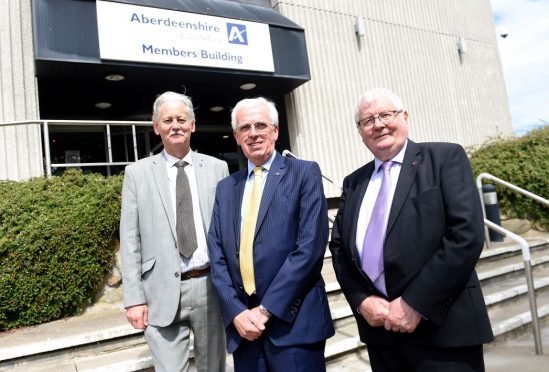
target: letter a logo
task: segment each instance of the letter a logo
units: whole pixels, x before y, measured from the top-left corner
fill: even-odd
[[[234,44],[248,45],[247,38],[246,26],[241,24],[227,23],[227,28],[228,42]]]

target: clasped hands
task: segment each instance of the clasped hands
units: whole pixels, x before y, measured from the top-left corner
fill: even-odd
[[[377,327],[384,326],[387,331],[391,331],[403,333],[410,333],[414,331],[421,320],[421,316],[400,297],[390,302],[380,296],[371,295],[364,300],[360,305],[358,310],[371,327]]]
[[[253,341],[259,338],[265,329],[265,325],[270,318],[271,317],[260,311],[259,307],[255,307],[244,311],[239,314],[233,319],[233,323],[240,336],[246,340]]]

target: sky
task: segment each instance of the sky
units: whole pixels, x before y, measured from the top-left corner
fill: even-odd
[[[545,125],[549,125],[549,0],[490,0],[497,34],[500,54],[515,134],[520,136],[535,128]],[[502,34],[508,34],[505,38],[501,37]]]

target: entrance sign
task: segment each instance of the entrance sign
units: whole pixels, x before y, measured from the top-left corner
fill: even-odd
[[[274,72],[274,67],[269,30],[269,25],[253,22],[140,6],[97,0],[96,4],[100,55],[101,59],[184,65],[258,71]]]

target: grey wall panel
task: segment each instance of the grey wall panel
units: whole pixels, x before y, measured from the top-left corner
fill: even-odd
[[[32,38],[32,28],[31,5],[30,0],[3,0],[0,5],[0,122],[31,120],[38,118],[37,91],[36,82],[34,76],[34,60]],[[0,127],[0,179],[6,179],[19,180],[42,175],[42,146],[39,125],[22,125],[14,127]]]
[[[358,95],[367,89],[380,86],[392,89],[403,98],[410,115],[410,137],[417,141],[449,141],[459,143],[466,147],[477,146],[496,136],[510,136],[513,132],[489,0],[466,0],[457,2],[448,0],[354,0],[342,1],[320,0],[272,1],[278,11],[304,27],[311,68],[311,81],[294,91],[287,97],[288,117],[292,150],[300,157],[317,161],[326,175],[340,181],[349,173],[372,158],[361,141],[353,122],[353,111]],[[365,19],[366,35],[358,39],[354,29],[357,15]],[[457,46],[460,35],[465,38],[467,53],[460,57]],[[326,185],[326,196],[339,196],[339,190]]]

